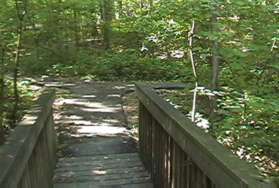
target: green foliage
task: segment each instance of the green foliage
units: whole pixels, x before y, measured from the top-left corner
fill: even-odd
[[[140,57],[137,53],[133,52],[132,53],[128,52],[114,54],[110,53],[105,55],[105,56],[98,59],[97,60],[96,66],[93,66],[93,71],[95,75],[101,79],[105,79],[114,80],[116,79],[127,80],[171,80],[183,77],[183,68],[184,70],[183,63],[179,62],[163,61],[164,60],[153,59],[146,57]]]
[[[26,110],[32,105],[34,101],[37,97],[40,92],[32,87],[32,79],[26,79],[20,81],[18,86],[20,94],[19,107],[18,114],[16,114],[17,119],[20,120],[23,115],[25,110]],[[3,114],[3,125],[6,130],[10,130],[9,129],[11,125],[11,121],[10,117],[12,116],[13,111],[13,99],[14,101],[13,94],[13,86],[12,81],[10,78],[6,78],[5,85],[5,96],[4,101],[0,101],[4,103],[4,108],[5,110]]]
[[[41,66],[43,67],[36,66],[36,64],[32,64],[27,71],[31,74],[33,72],[47,73],[54,76],[61,76],[65,77],[73,75],[82,77],[87,76],[96,80],[106,80],[111,81],[116,80],[129,81],[144,80],[148,81],[169,80],[185,80],[186,71],[190,69],[185,68],[185,62],[181,61],[177,61],[163,60],[140,56],[142,55],[134,50],[128,50],[121,52],[105,52],[98,56],[98,54],[93,55],[89,53],[80,53],[78,57],[80,63],[74,64],[61,64],[63,63]]]
[[[220,62],[219,71],[219,89],[224,95],[218,99],[218,118],[210,118],[215,125],[213,131],[217,139],[232,148],[236,152],[244,146],[247,154],[270,156],[278,162],[278,108],[279,72],[278,61],[279,57],[278,49],[279,31],[278,2],[274,0],[261,0],[253,1],[235,0],[231,1],[203,0],[197,1],[191,0],[143,1],[121,0],[109,5],[103,0],[53,0],[49,1],[41,0],[28,0],[27,14],[23,24],[24,28],[20,60],[20,72],[22,76],[47,74],[56,77],[77,77],[87,79],[116,81],[114,80],[131,81],[141,80],[152,81],[168,81],[175,80],[190,83],[194,81],[191,65],[188,60],[188,34],[193,19],[196,23],[194,32],[192,49],[197,70],[199,84],[209,88],[212,80],[212,58],[217,56]],[[5,62],[0,67],[4,69],[5,78],[11,75],[14,69],[14,58],[18,34],[18,23],[15,4],[15,0],[2,0],[0,8],[0,47],[5,49]],[[4,114],[6,121],[13,102],[11,78],[4,80],[9,89],[4,96],[9,96],[4,105],[8,110]],[[197,104],[202,114],[210,114],[207,95],[201,95]],[[30,101],[33,94],[24,83],[19,83],[22,101]],[[183,110],[188,111],[192,101],[183,101]],[[179,97],[175,96],[174,99],[179,101]],[[22,103],[21,107],[29,106]],[[218,44],[216,50],[213,44]],[[187,93],[186,98],[192,95]]]
[[[273,95],[264,98],[249,94],[246,92],[243,94],[231,89],[226,91],[224,96],[219,99],[219,112],[223,117],[221,121],[215,122],[216,128],[214,125],[214,134],[220,142],[226,145],[237,153],[240,149],[244,151],[239,156],[251,162],[256,163],[263,173],[274,176],[278,176],[278,172],[271,163],[267,162],[269,159],[277,161],[279,152],[278,148],[279,142],[279,120],[278,122],[279,111],[278,98]]]
[[[209,97],[210,91],[205,92],[199,91],[197,98],[197,112],[203,115],[203,118],[210,120],[210,129],[206,130],[221,143],[227,147],[240,157],[251,163],[254,163],[263,175],[278,177],[278,155],[279,151],[278,147],[279,143],[279,123],[278,119],[279,113],[279,103],[277,95],[270,95],[267,97],[259,97],[247,92],[239,92],[232,88],[224,87],[218,91],[217,104],[213,118],[211,116],[211,102]],[[192,98],[193,93],[188,89],[181,91],[161,91],[160,94],[172,104],[186,115],[188,116],[190,111],[192,110]]]

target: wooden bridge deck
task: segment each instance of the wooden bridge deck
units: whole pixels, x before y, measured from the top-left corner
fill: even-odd
[[[60,149],[59,157],[54,178],[55,188],[143,188],[149,188],[153,187],[149,173],[145,170],[137,152],[137,144],[126,125],[126,119],[123,112],[121,96],[125,89],[125,86],[110,84],[84,84],[70,85],[62,92],[67,93],[67,98],[58,98],[55,103],[57,110],[55,114],[55,121],[58,126],[58,130]]]
[[[163,99],[149,86],[142,84],[137,84],[136,91],[139,101],[139,120],[140,160],[136,142],[127,126],[122,103],[122,95],[126,89],[130,90],[129,86],[123,84],[95,83],[81,83],[67,84],[48,84],[60,89],[53,109],[53,103],[55,96],[54,91],[44,92],[38,102],[17,126],[7,142],[0,150],[0,188],[48,188],[52,187],[57,188],[155,188],[169,187],[182,188],[188,187],[195,188],[278,188],[275,183],[259,174],[258,170],[244,161],[240,160],[210,136],[194,125],[180,112]],[[56,132],[58,133],[59,143],[57,152]],[[64,92],[64,97],[58,96]],[[53,128],[56,123],[57,131]],[[53,177],[53,168],[56,169]],[[58,156],[58,164],[55,163]]]

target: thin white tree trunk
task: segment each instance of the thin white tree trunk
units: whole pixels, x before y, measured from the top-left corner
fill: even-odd
[[[189,46],[189,55],[192,66],[192,69],[195,81],[195,86],[193,94],[193,102],[192,107],[191,118],[192,122],[195,122],[196,106],[197,91],[198,87],[197,75],[196,71],[196,67],[195,63],[192,49],[193,47],[193,38],[195,27],[195,20],[192,20],[192,25],[191,29],[188,34]]]

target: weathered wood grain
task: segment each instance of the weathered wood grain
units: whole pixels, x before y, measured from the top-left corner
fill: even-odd
[[[53,90],[48,92],[43,93],[38,100],[37,105],[26,114],[23,119],[15,129],[4,145],[0,147],[0,188],[39,188],[37,187],[46,188],[51,188],[53,184],[51,180],[56,161],[56,136],[54,126],[52,110],[52,105],[55,97],[55,93]]]
[[[122,154],[114,154],[94,156],[90,157],[86,156],[75,157],[71,158],[64,158],[60,159],[57,165],[57,169],[55,171],[55,178],[54,176],[55,187],[59,188],[65,185],[70,185],[68,186],[73,187],[76,185],[80,185],[86,187],[90,186],[94,187],[107,186],[121,187],[125,185],[141,184],[147,184],[151,183],[150,175],[149,174],[144,167],[137,153],[124,153]]]
[[[141,157],[150,172],[151,172],[155,187],[188,188],[267,188],[276,187],[273,183],[261,177],[257,170],[245,162],[240,160],[209,135],[205,133],[200,129],[192,124],[184,115],[159,96],[156,93],[152,88],[143,84],[136,84],[136,90],[140,103],[139,111],[140,149]],[[164,147],[165,142],[168,138],[171,139],[171,144],[167,150]],[[171,157],[162,159],[162,156],[165,151]],[[161,186],[164,181],[172,181],[167,186]],[[165,175],[167,171],[171,172],[167,179]],[[152,164],[152,170],[149,169],[149,164]],[[170,164],[170,166],[161,167],[166,164]]]
[[[150,175],[141,161],[138,152],[137,145],[137,141],[133,136],[133,132],[127,127],[125,115],[122,108],[123,103],[121,97],[127,88],[116,84],[108,85],[104,83],[95,83],[91,85],[79,85],[71,87],[69,90],[73,95],[68,99],[64,99],[58,114],[62,116],[57,116],[58,130],[61,135],[66,135],[65,139],[60,139],[60,143],[63,147],[60,157],[56,166],[55,175],[53,179],[55,188],[149,188],[153,188]],[[72,117],[71,123],[68,123]]]
[[[95,182],[78,182],[74,183],[65,183],[57,184],[56,183],[55,188],[153,188],[153,187],[152,183],[142,183],[132,184],[116,185],[118,186],[112,185],[97,185],[93,183]]]

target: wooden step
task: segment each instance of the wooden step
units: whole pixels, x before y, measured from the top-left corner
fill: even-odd
[[[107,155],[87,156],[76,157],[62,158],[58,161],[57,168],[55,172],[54,180],[55,184],[55,188],[71,187],[100,188],[104,187],[110,188],[111,185],[114,188],[122,188],[132,186],[136,188],[140,188],[148,185],[152,182],[149,174],[144,167],[137,153],[124,153],[122,154],[111,154]]]
[[[118,154],[112,154],[102,155],[88,156],[70,157],[60,158],[58,162],[58,165],[75,164],[75,163],[86,162],[90,162],[111,161],[115,161],[132,160],[140,160],[139,157],[138,153],[122,153]]]
[[[152,183],[143,183],[135,184],[117,185],[118,186],[112,185],[94,185],[94,183],[92,182],[80,182],[78,183],[63,183],[57,184],[53,187],[56,188],[153,188]]]
[[[117,163],[105,164],[93,164],[87,163],[89,164],[83,163],[81,163],[81,165],[68,166],[64,167],[57,168],[55,171],[56,174],[63,173],[69,171],[85,171],[87,170],[92,171],[93,169],[97,171],[103,170],[116,169],[123,169],[127,168],[130,169],[143,167],[141,162],[137,161],[134,161],[130,162],[125,162],[127,163],[121,162]],[[124,167],[126,168],[123,168]]]

